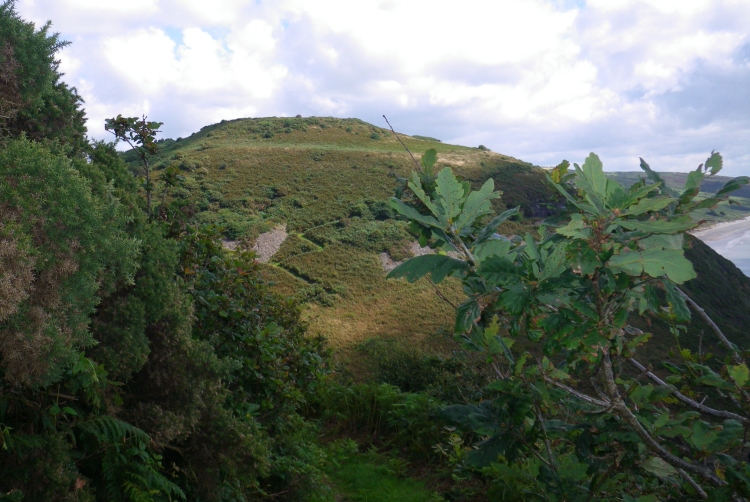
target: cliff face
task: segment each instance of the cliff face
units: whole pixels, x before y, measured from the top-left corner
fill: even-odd
[[[684,285],[684,291],[703,307],[731,340],[744,348],[750,347],[750,279],[746,276],[730,261],[720,255],[699,239],[692,237],[688,237],[689,248],[686,252],[686,256],[692,261],[698,277]]]

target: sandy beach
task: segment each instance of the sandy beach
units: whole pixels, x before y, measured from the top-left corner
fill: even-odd
[[[721,223],[711,227],[690,233],[700,239],[724,257],[730,260],[746,275],[750,277],[750,217],[730,222]]]
[[[708,242],[713,240],[722,239],[731,234],[746,228],[750,228],[750,217],[728,222],[722,222],[705,226],[689,233],[699,238],[705,242]]]

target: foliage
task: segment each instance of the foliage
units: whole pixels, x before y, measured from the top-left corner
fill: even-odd
[[[64,369],[77,359],[81,349],[92,345],[93,341],[87,329],[88,321],[98,302],[99,289],[110,287],[113,281],[132,282],[136,265],[137,243],[124,234],[125,215],[117,199],[109,192],[101,198],[93,196],[86,180],[79,176],[67,158],[53,155],[37,144],[22,139],[13,141],[0,151],[0,165],[4,166],[0,182],[0,229],[4,251],[0,326],[2,334],[2,371],[7,381],[45,386],[58,379]]]
[[[68,44],[60,40],[58,34],[49,34],[50,22],[36,30],[33,23],[23,21],[15,10],[15,0],[4,0],[0,6],[0,91],[0,116],[0,133],[16,138],[23,134],[36,141],[51,141],[64,146],[72,156],[81,153],[86,146],[84,113],[81,108],[82,100],[75,89],[60,81],[59,62],[54,55]]]
[[[0,463],[0,489],[3,500],[245,500],[279,492],[295,496],[316,491],[321,484],[324,455],[315,440],[316,428],[300,413],[326,373],[326,353],[319,339],[307,336],[295,304],[270,293],[251,254],[225,252],[215,231],[198,230],[189,225],[190,209],[175,195],[189,183],[178,166],[163,168],[159,174],[159,218],[152,219],[150,157],[171,143],[154,141],[159,123],[119,116],[106,124],[119,138],[138,148],[146,171],[146,204],[141,200],[136,179],[110,144],[85,142],[82,113],[76,93],[59,83],[54,53],[65,45],[47,34],[49,25],[38,31],[18,17],[11,1],[0,5],[0,111],[8,113],[0,146]]]
[[[424,393],[441,401],[451,403],[468,403],[481,399],[484,394],[483,388],[492,380],[492,375],[479,363],[482,359],[465,352],[456,351],[448,356],[425,353],[425,350],[397,340],[379,339],[370,339],[357,348],[358,355],[368,355],[373,368],[368,368],[372,381],[385,383],[397,387],[405,393]]]
[[[333,382],[321,388],[316,404],[323,418],[329,422],[333,428],[339,432],[368,437],[373,441],[379,440],[418,461],[429,462],[434,459],[431,446],[442,439],[442,428],[446,423],[439,413],[444,406],[440,400],[426,394],[402,392],[392,385],[374,383],[350,385],[344,385]]]
[[[422,482],[415,481],[407,477],[405,466],[395,458],[389,458],[378,454],[374,451],[369,451],[363,454],[358,454],[356,443],[351,440],[337,442],[328,446],[332,454],[329,469],[331,478],[336,482],[338,495],[346,496],[347,500],[375,502],[381,501],[386,502],[394,501],[409,502],[438,502],[444,500],[433,492],[427,490]]]
[[[710,199],[696,200],[701,180],[721,170],[721,157],[715,153],[691,175],[681,191],[670,189],[644,161],[640,164],[653,184],[642,181],[627,189],[604,176],[600,160],[592,153],[582,166],[575,165],[574,186],[567,161],[551,172],[550,182],[568,202],[572,214],[567,222],[542,226],[538,242],[530,235],[508,239],[495,233],[495,228],[517,210],[509,210],[485,224],[495,194],[490,180],[478,192],[457,181],[448,168],[438,173],[434,186],[427,189],[417,174],[408,183],[414,202],[392,199],[394,209],[410,219],[439,254],[416,257],[395,268],[388,277],[405,277],[411,282],[427,275],[437,284],[449,275],[460,277],[469,298],[456,309],[455,332],[464,349],[483,353],[498,378],[487,387],[495,396],[478,404],[451,406],[445,410],[448,418],[485,438],[466,458],[466,465],[487,469],[486,475],[516,478],[512,490],[525,486],[517,496],[558,499],[587,499],[614,494],[711,497],[717,501],[748,494],[750,468],[741,456],[745,446],[748,400],[747,362],[717,328],[716,333],[731,355],[721,363],[682,348],[682,364],[664,364],[671,374],[665,381],[635,359],[636,352],[645,348],[649,335],[628,327],[627,320],[632,311],[667,320],[677,338],[682,330],[677,323],[690,319],[688,304],[702,312],[677,286],[695,277],[692,265],[683,255],[683,234],[696,225],[689,212],[716,204],[749,181],[745,176],[730,181]],[[521,353],[511,350],[522,336],[538,347]]]
[[[0,361],[0,426],[3,430],[3,470],[0,476],[0,485],[18,490],[33,500],[64,500],[81,490],[93,496],[90,486],[101,486],[100,494],[110,493],[109,500],[127,493],[125,500],[135,500],[139,494],[181,494],[180,490],[163,476],[157,455],[149,448],[150,438],[146,433],[106,413],[113,386],[104,367],[88,357],[96,336],[87,328],[102,298],[110,299],[117,290],[132,288],[139,262],[140,242],[128,235],[128,209],[116,196],[116,188],[105,181],[93,191],[89,180],[75,168],[84,165],[91,174],[95,165],[50,152],[45,146],[23,139],[10,141],[0,152],[3,176],[0,181],[3,245],[3,314],[0,324],[3,349]]]
[[[124,117],[118,114],[117,118],[105,119],[105,129],[114,134],[117,141],[124,141],[136,152],[145,172],[145,180],[144,187],[147,199],[147,214],[151,217],[151,197],[152,191],[151,172],[149,158],[157,153],[157,145],[155,137],[163,123],[148,121],[145,115],[141,118],[133,117]],[[175,184],[172,178],[177,175],[168,172],[164,178],[165,184]]]

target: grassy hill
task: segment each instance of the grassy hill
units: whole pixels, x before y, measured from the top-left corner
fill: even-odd
[[[433,353],[456,350],[451,338],[440,334],[452,329],[453,308],[436,295],[428,282],[386,281],[383,260],[404,260],[412,255],[414,239],[403,222],[395,219],[386,201],[395,191],[397,178],[407,176],[414,167],[413,161],[392,132],[355,119],[315,118],[288,118],[239,119],[211,125],[185,139],[161,141],[154,176],[169,167],[177,167],[184,177],[179,186],[164,195],[183,201],[186,212],[195,220],[223,226],[226,239],[250,247],[261,234],[285,224],[288,237],[262,269],[280,293],[303,301],[311,333],[325,335],[334,349],[348,361],[357,361],[370,339],[393,339]],[[487,150],[450,145],[432,138],[399,135],[417,158],[430,147],[438,150],[438,169],[447,166],[477,187],[491,176],[503,194],[495,210],[521,205],[525,217],[499,228],[505,234],[522,233],[533,228],[538,218],[552,213],[560,207],[560,197],[547,186],[543,170],[528,163]],[[701,276],[687,288],[717,303],[715,292],[732,282],[742,299],[736,305],[750,305],[750,281],[705,246],[697,245],[700,251],[691,253]],[[738,326],[750,324],[750,309],[734,312],[727,328],[739,334]],[[456,304],[463,294],[457,284],[448,282],[439,287],[446,298]],[[156,182],[155,197],[162,197],[163,185]],[[125,155],[135,170],[137,165],[132,152]],[[720,303],[706,306],[718,315]],[[706,330],[696,324],[694,334]]]

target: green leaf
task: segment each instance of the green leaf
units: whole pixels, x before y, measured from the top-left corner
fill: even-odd
[[[593,274],[602,264],[596,252],[590,246],[587,241],[582,240],[578,240],[571,243],[568,248],[571,263],[570,263],[572,271],[577,274],[589,276]]]
[[[603,171],[603,164],[597,155],[592,152],[586,159],[582,167],[582,171],[586,177],[589,185],[593,192],[599,196],[599,198],[603,200],[607,194],[607,187],[608,181]]]
[[[615,255],[607,262],[614,271],[621,270],[632,276],[638,276],[645,272],[652,277],[667,277],[675,283],[680,284],[696,277],[696,275],[691,262],[685,258],[681,250],[672,250],[648,249],[643,251],[630,251]]]
[[[425,192],[422,186],[421,182],[417,173],[412,173],[412,178],[408,184],[409,187],[433,214],[436,217],[441,221],[441,227],[445,227],[445,222],[443,218],[441,218],[442,214],[440,210]]]
[[[520,268],[506,258],[494,256],[489,256],[481,263],[476,272],[490,283],[500,285],[516,283],[525,276],[525,272]]]
[[[467,198],[464,204],[457,222],[456,223],[456,230],[459,231],[465,227],[471,226],[478,217],[491,213],[491,200],[499,198],[500,194],[494,191],[494,181],[490,177],[483,185],[479,191],[472,191]]]
[[[733,192],[750,183],[750,178],[746,176],[740,176],[729,181],[714,195],[719,196]]]
[[[563,181],[570,165],[569,161],[564,160],[554,168],[550,173],[551,180],[555,183],[559,184]]]
[[[497,227],[509,218],[519,213],[520,206],[516,207],[505,211],[503,213],[496,217],[485,227],[478,233],[475,243],[475,246],[483,242],[491,237]]]
[[[431,169],[435,165],[437,161],[437,151],[434,149],[430,149],[425,152],[421,158],[421,163],[423,167],[427,170]]]
[[[522,283],[510,285],[505,292],[501,294],[497,303],[500,307],[504,308],[513,315],[520,315],[530,302],[531,300],[531,286]]]
[[[591,236],[591,229],[587,227],[585,222],[582,217],[582,215],[578,213],[571,214],[571,220],[564,226],[557,228],[556,232],[561,235],[572,238],[587,239]]]
[[[671,476],[678,476],[678,471],[673,466],[662,459],[658,457],[652,457],[641,464],[641,467],[648,472],[655,475],[660,478],[665,478]]]
[[[438,228],[442,227],[439,221],[432,217],[431,216],[423,215],[413,208],[407,205],[400,200],[394,197],[390,197],[390,203],[391,207],[400,214],[412,220],[417,221],[427,226]]]
[[[723,160],[721,156],[718,152],[712,152],[711,156],[706,160],[705,164],[705,168],[710,170],[711,175],[715,175],[722,169],[723,165]]]
[[[719,388],[730,391],[734,390],[734,387],[719,376],[714,373],[710,373],[700,377],[695,380],[695,384]]]
[[[457,180],[448,166],[440,171],[437,177],[436,188],[437,202],[447,225],[452,225],[455,217],[459,215],[464,201],[464,188]]]
[[[434,255],[430,254],[412,258],[399,265],[390,272],[386,277],[391,278],[405,277],[408,282],[413,282],[430,273],[433,282],[438,283],[442,281],[446,276],[458,270],[464,270],[468,268],[468,263],[445,255]]]
[[[618,221],[617,223],[624,228],[629,230],[646,232],[646,233],[669,234],[684,232],[693,228],[698,225],[688,215],[670,220],[654,220],[638,221],[634,220]]]
[[[642,199],[637,203],[629,207],[623,214],[623,216],[637,216],[652,211],[658,211],[666,207],[670,204],[676,201],[676,199],[669,197],[655,197],[653,198],[648,198]]]
[[[528,256],[533,260],[537,261],[540,259],[540,255],[538,247],[531,234],[527,233],[524,239],[526,244],[525,251]]]
[[[475,297],[471,297],[465,302],[460,305],[456,310],[456,320],[454,328],[454,333],[463,333],[469,331],[472,327],[473,321],[480,316],[481,312],[479,305]]]
[[[511,262],[513,262],[515,258],[515,252],[510,256],[510,250],[513,244],[510,240],[504,238],[500,239],[494,238],[484,242],[475,248],[474,255],[475,261],[479,266],[487,257],[494,256],[504,258]]]
[[[630,207],[630,206],[658,188],[661,183],[656,183],[648,185],[642,185],[639,183],[634,184],[636,185],[631,186],[624,199],[618,207],[618,208],[623,209]],[[614,209],[616,207],[610,206]]]
[[[697,420],[692,423],[692,433],[689,438],[691,443],[699,450],[705,450],[716,438],[717,434],[710,425],[705,422]]]
[[[660,175],[649,166],[643,158],[641,158],[641,167],[648,177],[654,184],[659,183],[663,187],[665,191],[673,197],[677,195],[674,191],[669,189],[664,181]]]
[[[599,214],[597,209],[589,203],[583,201],[579,201],[569,194],[565,188],[559,184],[553,182],[549,174],[546,174],[548,182],[550,182],[568,201],[570,203],[579,209],[590,214]],[[577,169],[579,167],[576,165]]]
[[[665,288],[667,300],[671,306],[676,318],[677,322],[687,322],[692,318],[684,296],[677,291],[675,286],[669,281],[662,281]]]
[[[700,201],[694,206],[693,206],[691,210],[695,211],[695,210],[707,208],[714,208],[721,200],[720,198],[710,197]]]
[[[656,234],[639,241],[640,248],[644,250],[649,249],[664,249],[679,250],[683,249],[684,238],[683,234]]]
[[[700,190],[701,183],[706,176],[700,170],[696,170],[689,173],[682,193],[681,198],[687,195],[695,196]]]
[[[739,365],[731,366],[727,368],[729,375],[734,381],[739,388],[744,387],[746,383],[750,380],[750,371],[747,365],[743,363]]]
[[[566,269],[565,261],[566,261],[566,242],[559,242],[556,246],[546,257],[543,263],[543,267],[544,267],[539,276],[539,280],[542,281],[559,277]]]

